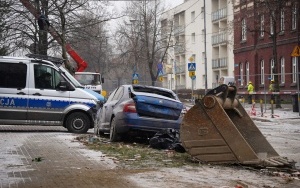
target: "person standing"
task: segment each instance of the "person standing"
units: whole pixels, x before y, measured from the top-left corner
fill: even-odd
[[[248,93],[248,104],[252,104],[252,97],[254,89],[254,86],[253,86],[251,81],[249,81],[247,89]]]
[[[271,80],[269,87],[269,92],[276,92],[275,91],[275,85],[274,80]],[[276,96],[272,93],[271,94],[271,102],[272,100],[274,104],[275,97]]]

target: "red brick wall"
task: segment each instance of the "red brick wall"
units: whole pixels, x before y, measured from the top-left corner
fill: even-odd
[[[260,31],[256,28],[259,28],[260,22],[259,16],[259,12],[263,12],[263,6],[260,10],[246,7],[240,11],[235,13],[234,18],[234,54],[235,72],[235,76],[238,80],[240,72],[238,64],[243,63],[244,77],[244,86],[239,88],[240,84],[237,80],[237,85],[240,91],[246,91],[246,70],[245,63],[249,62],[250,79],[253,83],[255,87],[255,91],[263,91],[264,87],[268,89],[269,81],[265,75],[265,87],[264,85],[260,85],[261,81],[260,74],[260,61],[264,59],[264,64],[265,74],[270,74],[270,62],[272,58],[272,40],[269,36],[269,34],[265,33],[263,38],[260,37]],[[295,31],[291,31],[291,15],[289,14],[291,11],[288,6],[285,10],[285,29],[286,29],[282,35],[277,35],[277,55],[278,73],[280,73],[280,66],[281,68],[280,58],[284,56],[285,62],[285,84],[280,86],[280,91],[294,91],[298,88],[292,84],[292,61],[291,54],[294,48],[297,44],[297,37],[298,33]],[[247,41],[241,41],[241,20],[246,17],[247,31]],[[265,22],[264,26],[266,30],[269,30],[269,14],[264,12],[264,18]],[[279,25],[276,27],[279,28]],[[280,81],[280,75],[279,78]]]

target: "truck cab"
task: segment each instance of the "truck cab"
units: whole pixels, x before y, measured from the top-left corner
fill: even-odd
[[[89,89],[94,91],[100,94],[102,94],[103,90],[102,89],[102,84],[104,83],[104,79],[102,78],[100,73],[94,72],[75,72],[75,76],[74,76],[77,81],[82,85],[83,85],[85,89]]]

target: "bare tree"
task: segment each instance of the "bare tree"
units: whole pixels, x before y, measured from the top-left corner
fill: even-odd
[[[6,38],[7,32],[7,24],[6,15],[10,14],[9,13],[9,9],[10,5],[11,2],[5,1],[0,1],[0,55],[7,55],[8,50],[8,46],[5,42],[4,38]]]
[[[103,14],[105,3],[93,3],[93,7],[89,6],[88,0],[73,1],[61,0],[49,0],[21,1],[20,2],[14,1],[11,7],[10,24],[8,28],[11,34],[7,39],[11,42],[16,50],[29,50],[33,53],[35,53],[47,55],[50,49],[50,53],[57,54],[57,49],[61,49],[59,53],[64,59],[68,60],[68,57],[66,49],[66,44],[73,42],[72,46],[78,47],[77,51],[81,52],[85,52],[85,45],[81,46],[75,44],[80,44],[84,39],[88,38],[92,41],[96,38],[100,38],[99,34],[91,32],[90,28],[95,25],[99,26],[110,19],[108,14]],[[50,27],[46,30],[38,30],[36,13],[41,12],[49,19]],[[30,13],[24,6],[24,2],[29,4],[33,7],[34,11]],[[66,60],[66,65],[69,70],[73,70],[73,67],[77,67]],[[97,55],[99,51],[98,47],[93,47],[90,51]],[[85,16],[90,14],[94,16]],[[81,53],[80,56],[84,56]]]
[[[130,26],[128,26],[128,21],[121,24],[118,30],[120,34],[127,42],[127,49],[121,53],[128,53],[134,63],[135,71],[140,72],[144,69],[144,79],[148,73],[151,79],[151,85],[155,85],[158,75],[157,64],[162,62],[167,54],[168,44],[164,42],[161,36],[161,30],[160,26],[161,20],[161,16],[164,10],[163,6],[159,0],[151,1],[147,1],[136,1],[127,3],[127,6],[124,12],[129,18],[131,21]]]

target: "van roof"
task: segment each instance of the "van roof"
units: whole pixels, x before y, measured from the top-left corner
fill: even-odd
[[[48,56],[44,56],[48,58],[38,58],[43,56],[41,55],[33,56],[29,55],[25,55],[28,57],[22,57],[6,56],[0,56],[0,59],[10,60],[25,61],[39,63],[51,65],[57,66],[57,67],[61,65],[63,62],[63,60],[61,59]],[[55,59],[50,59],[53,58]]]

